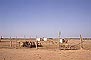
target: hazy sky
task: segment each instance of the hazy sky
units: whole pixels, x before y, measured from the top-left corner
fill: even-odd
[[[11,37],[19,36],[17,37],[23,37],[25,35],[27,37],[35,37],[37,35],[39,37],[57,37],[58,35],[59,30],[61,33],[61,37],[79,37],[80,33],[81,35],[82,33],[83,37],[91,37],[91,26],[90,28],[91,24],[91,0],[0,0],[0,36],[8,37],[12,36]]]

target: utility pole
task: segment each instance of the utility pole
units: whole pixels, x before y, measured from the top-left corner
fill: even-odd
[[[60,50],[60,38],[61,32],[59,32],[58,35],[59,47]]]
[[[10,47],[12,47],[12,41],[10,36]]]
[[[36,49],[38,49],[37,43],[38,45],[37,36],[36,34],[36,39],[35,46],[36,44]]]
[[[16,38],[15,42],[16,42],[15,48],[17,48],[17,35]]]
[[[80,34],[80,47],[81,51],[83,48],[82,44],[83,40],[82,36]]]

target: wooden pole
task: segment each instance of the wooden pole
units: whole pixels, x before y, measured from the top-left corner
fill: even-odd
[[[83,39],[81,35],[80,36],[80,47],[81,51],[83,48],[82,43]]]
[[[16,41],[15,39],[16,45],[15,43],[15,48],[17,48],[17,35],[16,37]]]
[[[61,32],[59,32],[58,35],[59,47],[59,51],[60,49],[60,38]]]
[[[38,44],[37,46],[38,42],[37,40],[36,43],[36,49],[38,49]]]
[[[37,36],[36,34],[36,39],[35,46],[36,44],[36,49],[38,49],[37,43],[38,45]]]
[[[12,41],[10,36],[10,47],[12,47]]]

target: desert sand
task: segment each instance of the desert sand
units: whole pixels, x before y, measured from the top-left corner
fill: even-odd
[[[87,50],[60,50],[62,51],[58,50],[51,50],[37,49],[39,50],[33,49],[0,49],[0,60],[91,60],[91,51]]]
[[[53,41],[51,44],[51,41],[49,45],[49,42],[44,42],[46,43],[42,42],[42,44],[44,44],[44,47],[38,48],[39,49],[33,48],[16,48],[18,49],[14,48],[10,48],[9,46],[9,42],[5,42],[5,41],[0,42],[0,60],[91,60],[91,40],[84,40],[83,47],[82,51],[81,49],[73,50],[59,50],[55,43]],[[71,40],[70,39],[69,44],[75,45],[73,44],[77,45],[79,42],[79,40]],[[16,44],[14,43],[13,43],[14,45]],[[55,44],[56,47],[54,47]]]

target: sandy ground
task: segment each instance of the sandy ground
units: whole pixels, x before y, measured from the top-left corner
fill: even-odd
[[[91,60],[91,51],[87,50],[60,50],[62,51],[58,50],[51,50],[37,49],[39,50],[33,49],[0,49],[0,60]]]
[[[53,41],[55,42],[49,42],[51,41],[46,42],[42,42],[43,47],[39,48],[40,49],[32,48],[20,48],[16,49],[14,48],[16,43],[15,42],[14,40],[13,43],[13,48],[8,47],[10,46],[10,44],[9,40],[2,40],[4,41],[0,42],[0,60],[91,60],[91,40],[84,40],[83,45],[83,50],[78,50],[80,49],[76,50],[59,50],[57,46],[57,42]],[[80,41],[78,40],[69,40],[68,44],[75,45],[73,44],[77,45],[78,45],[78,46],[78,49],[79,47],[78,43],[79,44]],[[17,45],[18,47],[18,44]]]

